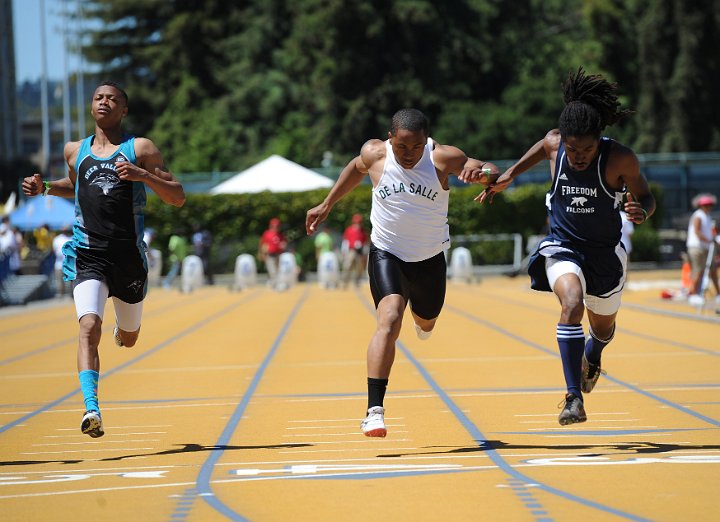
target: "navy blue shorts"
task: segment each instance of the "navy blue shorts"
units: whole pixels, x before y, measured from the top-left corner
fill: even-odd
[[[562,243],[547,236],[540,244],[529,260],[528,273],[531,278],[531,288],[540,291],[552,291],[549,284],[546,271],[546,258],[572,262],[582,270],[586,286],[586,294],[594,296],[608,297],[614,293],[622,290],[622,284],[625,278],[625,266],[615,250],[619,247],[595,248],[583,248],[574,244]]]
[[[409,262],[403,261],[388,252],[378,249],[372,244],[369,251],[368,270],[371,291],[376,309],[381,299],[392,294],[399,294],[409,303],[412,311],[420,318],[430,320],[438,317],[444,304],[446,289],[446,281],[447,267],[444,253],[441,252],[429,259],[417,262]]]

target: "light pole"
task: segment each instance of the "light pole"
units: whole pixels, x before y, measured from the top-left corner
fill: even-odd
[[[63,132],[64,142],[67,143],[71,138],[71,115],[70,92],[69,70],[68,63],[69,48],[68,37],[68,20],[69,12],[67,2],[63,1],[63,20],[63,36],[64,58],[63,62],[64,66],[63,83]]]
[[[44,176],[50,176],[50,133],[49,118],[48,95],[48,87],[47,54],[45,10],[45,0],[40,0],[40,26],[41,48],[41,64],[42,68],[41,87],[42,136],[42,158],[41,169]]]
[[[83,17],[82,0],[77,0],[77,10],[76,8],[78,28],[78,39],[77,39],[79,63],[76,81],[77,81],[77,95],[78,117],[78,139],[83,139],[85,136],[85,105],[84,82],[84,74],[83,70],[84,66],[83,47],[82,43],[84,34],[83,31]]]

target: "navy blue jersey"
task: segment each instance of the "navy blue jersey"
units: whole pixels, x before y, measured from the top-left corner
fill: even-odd
[[[554,179],[550,190],[546,196],[546,203],[549,215],[551,237],[563,243],[569,243],[582,247],[600,248],[605,247],[614,248],[620,241],[622,227],[620,213],[624,192],[609,187],[605,180],[605,168],[613,140],[603,136],[600,140],[598,155],[585,171],[574,171],[568,164],[562,140],[557,154]]]
[[[145,185],[141,182],[126,181],[119,178],[115,169],[115,162],[120,161],[136,162],[133,136],[125,135],[117,151],[108,157],[101,158],[94,155],[91,150],[94,135],[84,139],[79,149],[75,165],[76,178],[75,191],[75,221],[72,241],[75,247],[98,252],[130,250],[134,248],[143,250],[144,208],[146,201]]]

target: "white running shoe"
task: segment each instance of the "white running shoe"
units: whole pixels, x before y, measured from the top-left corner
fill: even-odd
[[[99,412],[95,410],[87,410],[84,414],[81,424],[81,429],[82,433],[86,434],[93,438],[103,437],[104,433],[101,416]]]
[[[361,423],[361,428],[364,434],[369,437],[385,437],[387,433],[384,421],[384,408],[380,406],[375,406],[368,409],[368,415]]]
[[[117,346],[122,347],[124,346],[119,334],[119,330],[118,326],[115,326],[113,332],[114,341]]]
[[[417,336],[420,340],[426,340],[430,338],[432,334],[432,330],[430,331],[424,331],[418,324],[414,324]]]

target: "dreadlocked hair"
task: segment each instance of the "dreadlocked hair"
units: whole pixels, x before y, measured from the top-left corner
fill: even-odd
[[[419,110],[411,108],[406,108],[398,111],[393,115],[391,123],[391,133],[394,137],[398,130],[402,129],[414,132],[423,132],[426,137],[429,132],[429,122],[426,116]]]
[[[579,67],[577,72],[571,74],[562,86],[565,105],[559,119],[559,129],[562,136],[594,136],[598,138],[605,127],[615,123],[633,111],[626,109],[621,109],[616,92],[617,84],[608,82],[600,75],[586,75],[583,68]]]

